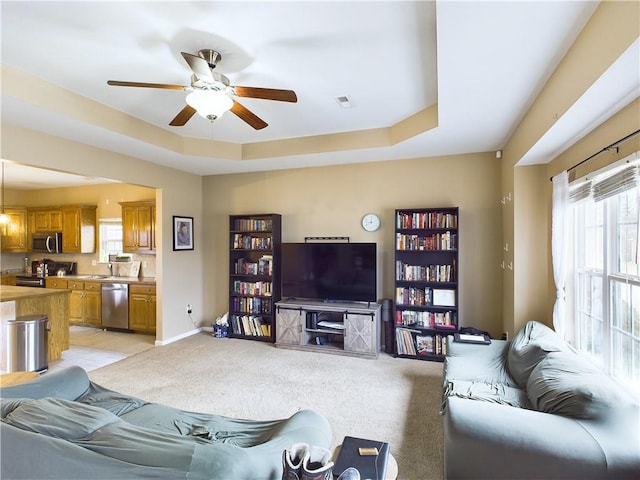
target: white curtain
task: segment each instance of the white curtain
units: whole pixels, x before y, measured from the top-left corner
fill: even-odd
[[[565,313],[566,309],[565,290],[565,280],[568,261],[567,257],[568,253],[567,222],[569,202],[569,194],[568,173],[566,170],[561,173],[553,177],[552,212],[552,262],[555,286],[556,286],[556,300],[553,311],[553,325],[555,330],[559,335],[564,336]]]

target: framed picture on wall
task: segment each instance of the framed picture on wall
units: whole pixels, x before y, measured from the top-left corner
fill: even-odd
[[[173,216],[173,250],[193,250],[194,246],[193,217]]]

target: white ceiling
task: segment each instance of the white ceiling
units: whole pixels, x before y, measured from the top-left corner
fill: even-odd
[[[181,155],[2,93],[2,121],[203,175],[500,150],[597,6],[597,2],[567,1],[447,1],[301,2],[297,1],[121,2],[15,2],[1,1],[1,63],[179,135],[242,144],[388,127],[430,106],[438,103],[438,127],[390,147],[274,158],[248,162]],[[167,125],[185,105],[183,91],[106,86],[107,79],[189,85],[190,71],[179,52],[197,53],[200,48],[215,48],[224,56],[217,69],[229,77],[231,84],[296,90],[298,104],[243,98],[240,102],[270,124],[258,132],[229,112],[212,124],[196,115],[182,128]],[[575,107],[522,161],[526,163],[544,163],[568,146],[567,139],[574,141],[638,96],[640,77],[637,67],[638,42]],[[15,188],[34,188],[23,181],[35,174],[16,164],[6,164],[6,183]],[[353,107],[342,109],[335,98],[347,95]],[[82,184],[101,180],[76,179]]]

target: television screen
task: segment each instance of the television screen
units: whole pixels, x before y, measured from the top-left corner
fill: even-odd
[[[282,243],[282,297],[319,300],[377,302],[376,279],[376,243]]]

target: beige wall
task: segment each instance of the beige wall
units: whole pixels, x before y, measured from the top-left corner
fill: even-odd
[[[155,189],[157,216],[157,237],[158,249],[156,257],[158,308],[158,324],[157,341],[163,343],[179,338],[196,328],[186,314],[186,303],[192,303],[195,323],[199,325],[207,315],[204,309],[202,288],[204,239],[202,232],[202,177],[67,140],[3,123],[0,132],[2,136],[1,154],[4,159],[39,167],[48,168],[90,176],[115,179],[128,184],[145,186]],[[172,247],[172,215],[194,216],[194,250],[173,252]]]
[[[512,200],[503,209],[503,242],[513,246],[510,255],[514,270],[505,269],[503,276],[503,294],[504,330],[513,335],[526,321],[535,319],[550,325],[555,294],[550,259],[550,210],[551,188],[549,177],[587,157],[637,129],[640,121],[640,107],[637,99],[616,116],[617,120],[607,121],[550,163],[544,174],[539,170],[518,166],[518,162],[620,56],[639,37],[640,2],[602,1],[587,24],[548,81],[503,148],[502,175],[501,190],[505,193],[510,192]],[[543,252],[548,262],[533,263],[533,259],[540,257]],[[590,165],[595,165],[603,160],[597,160]]]
[[[394,252],[394,213],[396,208],[451,206],[460,206],[460,325],[474,326],[498,335],[502,332],[501,238],[500,165],[492,153],[349,165],[206,177],[203,196],[205,233],[210,248],[205,252],[205,309],[219,316],[228,309],[228,215],[246,213],[280,213],[283,217],[283,242],[302,242],[306,236],[349,236],[352,242],[376,242],[378,246],[378,298],[393,298]],[[361,217],[369,211],[381,215],[382,227],[377,232],[367,233],[360,226]]]

